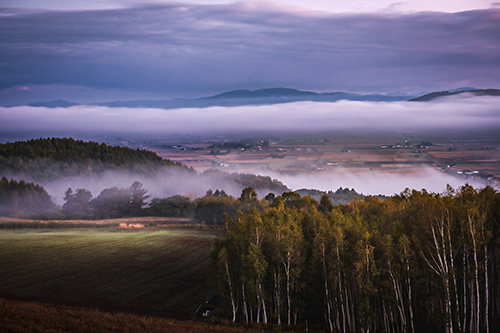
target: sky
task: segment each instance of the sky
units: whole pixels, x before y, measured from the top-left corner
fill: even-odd
[[[27,0],[0,0],[0,101],[5,105],[62,99],[82,103],[103,102],[117,100],[191,98],[207,96],[231,90],[283,87],[320,92],[389,93],[415,94],[466,87],[485,88],[500,88],[500,3],[485,0],[405,1],[401,2],[364,0],[344,1],[310,0],[252,1],[206,0],[182,1],[147,0],[125,1],[61,0],[57,1]]]

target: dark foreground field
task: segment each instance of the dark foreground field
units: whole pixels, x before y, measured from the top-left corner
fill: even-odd
[[[214,295],[207,285],[209,252],[216,234],[214,230],[180,229],[161,230],[157,229],[127,230],[115,228],[110,229],[0,230],[0,297],[8,299],[43,302],[61,305],[69,305],[105,311],[119,311],[165,317],[187,318],[192,316],[197,309]]]
[[[75,307],[47,304],[0,299],[0,332],[9,333],[56,332],[144,332],[152,333],[157,332],[169,332],[196,333],[200,332],[211,333],[226,333],[261,332],[257,329],[218,325],[194,321],[142,316],[122,313],[109,313]]]

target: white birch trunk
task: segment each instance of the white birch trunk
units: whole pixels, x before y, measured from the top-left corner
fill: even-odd
[[[388,262],[389,274],[390,274],[397,303],[398,309],[400,314],[401,322],[401,330],[406,333],[406,328],[407,322],[405,313],[404,309],[404,305],[403,298],[401,293],[401,289],[400,285],[398,281],[396,281],[394,274],[393,275],[391,264],[389,259],[388,258]]]
[[[483,221],[482,226],[483,243],[484,251],[484,257],[485,255],[484,264],[485,286],[485,325],[486,333],[489,333],[489,287],[488,266],[488,249],[486,236],[485,232],[485,221]]]
[[[278,325],[281,325],[281,293],[280,282],[281,276],[279,271],[278,269],[278,273],[274,272],[275,286],[275,291],[276,307],[277,321]]]
[[[453,279],[454,293],[455,304],[456,320],[458,332],[462,331],[461,327],[459,311],[459,300],[457,286],[457,281],[455,271],[454,259],[452,243],[451,238],[451,225],[450,218],[448,215],[447,220],[447,230],[448,246],[450,261],[450,265],[451,269],[450,271]]]
[[[343,329],[342,332],[346,333],[346,317],[345,308],[344,293],[342,283],[341,269],[341,265],[339,249],[339,248],[337,244],[336,248],[338,264],[338,279],[339,291],[341,307],[342,317],[342,325]]]
[[[325,245],[323,242],[322,247],[322,260],[324,277],[324,281],[325,293],[327,309],[327,318],[329,326],[330,331],[333,331],[333,324],[331,318],[331,311],[329,291],[327,277],[326,262]]]
[[[446,317],[445,326],[445,332],[449,333],[453,333],[453,328],[451,308],[451,303],[449,281],[449,274],[446,255],[445,243],[444,223],[441,219],[441,223],[438,224],[438,234],[433,224],[431,227],[432,235],[434,243],[435,250],[435,256],[431,255],[432,263],[423,255],[424,259],[432,270],[439,276],[442,278],[444,286],[445,296],[445,313]],[[437,235],[441,236],[439,241]]]
[[[245,291],[245,286],[243,281],[242,283],[242,295],[243,307],[243,311],[245,319],[245,322],[248,326],[249,320],[248,308],[247,303]]]
[[[408,250],[406,245],[405,245],[403,250],[404,252],[406,268],[406,279],[408,290],[408,304],[410,320],[411,332],[415,333],[414,323],[413,318],[412,295],[411,281],[410,274],[410,268],[408,256]]]
[[[236,320],[236,316],[238,308],[235,300],[232,283],[231,280],[227,258],[224,258],[224,265],[226,269],[227,279],[228,284],[229,286],[231,302],[233,315],[232,321],[235,322]]]
[[[474,270],[474,275],[476,291],[476,303],[475,326],[474,331],[479,333],[480,325],[480,293],[478,277],[479,275],[478,268],[477,249],[475,236],[475,231],[473,225],[472,216],[471,218],[470,213],[468,217],[469,222],[470,232],[472,240],[473,248]]]
[[[287,303],[287,322],[289,326],[291,323],[291,298],[290,283],[290,279],[291,259],[291,254],[289,250],[287,253],[287,260],[283,262],[285,272],[286,276],[286,283]]]

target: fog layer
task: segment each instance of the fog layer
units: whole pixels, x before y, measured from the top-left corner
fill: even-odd
[[[441,193],[446,189],[446,185],[450,184],[454,189],[468,183],[476,187],[484,187],[485,181],[480,178],[459,178],[444,172],[428,168],[422,168],[419,172],[403,173],[391,173],[374,171],[360,172],[352,172],[341,169],[339,171],[310,174],[283,174],[279,172],[267,171],[257,172],[257,174],[279,180],[291,190],[308,189],[314,189],[324,191],[335,191],[340,187],[354,189],[359,193],[367,195],[388,195],[399,194],[407,188],[419,190],[424,189],[430,192]],[[178,195],[189,196],[191,199],[204,196],[207,190],[223,190],[230,195],[239,197],[244,187],[233,182],[222,176],[223,173],[197,175],[172,169],[167,169],[153,177],[149,176],[133,175],[120,172],[109,172],[99,175],[80,177],[70,177],[55,181],[43,181],[37,182],[45,188],[56,204],[62,205],[65,191],[70,187],[74,190],[82,188],[90,190],[93,197],[97,197],[102,190],[113,187],[126,188],[130,187],[134,181],[141,181],[151,198],[163,198]],[[259,198],[263,197],[272,190],[258,189]],[[17,179],[22,179],[22,177],[13,177]]]
[[[355,189],[358,193],[368,195],[378,195],[380,194],[389,196],[403,192],[406,188],[418,190],[426,189],[428,192],[441,193],[446,189],[447,184],[451,185],[455,189],[467,183],[471,184],[475,187],[484,187],[486,184],[484,180],[478,177],[466,179],[457,177],[442,171],[429,168],[421,168],[419,172],[403,173],[394,173],[373,171],[357,172],[350,172],[346,170],[313,174],[300,174],[290,175],[273,172],[263,172],[259,174],[268,176],[279,179],[287,186],[295,190],[302,189],[314,189],[322,191],[334,191],[340,187],[344,188]]]
[[[170,110],[113,108],[93,106],[81,106],[51,109],[40,107],[26,107],[0,108],[0,132],[4,140],[9,138],[24,139],[42,136],[73,136],[96,134],[139,134],[143,135],[196,134],[210,134],[246,132],[275,132],[284,131],[291,132],[352,130],[356,131],[375,130],[387,131],[402,130],[494,130],[500,128],[500,97],[483,97],[465,98],[444,98],[434,102],[371,102],[341,101],[333,103],[303,102],[263,106],[223,107],[215,107],[199,109],[182,109]]]
[[[163,198],[178,195],[188,196],[192,198],[204,196],[207,190],[211,189],[215,191],[217,189],[224,190],[227,194],[239,197],[243,188],[228,180],[220,179],[223,177],[213,177],[202,175],[198,175],[172,169],[167,169],[153,177],[129,174],[118,172],[106,172],[100,175],[96,175],[80,177],[70,177],[54,181],[40,181],[39,184],[43,186],[56,204],[62,205],[65,191],[70,187],[74,190],[84,188],[88,190],[92,193],[93,197],[97,197],[102,190],[113,187],[126,188],[130,187],[135,181],[140,181],[151,196],[151,198]]]

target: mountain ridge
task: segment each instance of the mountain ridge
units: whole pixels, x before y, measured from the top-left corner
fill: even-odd
[[[253,90],[248,90],[242,89],[229,91],[211,96],[191,99],[181,98],[166,100],[144,100],[116,101],[86,104],[72,102],[64,100],[54,100],[54,101],[26,103],[25,105],[36,107],[58,108],[59,107],[65,108],[80,105],[86,105],[105,106],[115,108],[154,108],[167,109],[190,108],[204,108],[217,106],[226,107],[231,107],[253,105],[270,105],[304,101],[321,102],[335,102],[340,100],[384,102],[407,101],[415,102],[430,101],[442,97],[467,93],[471,93],[477,96],[500,96],[500,90],[494,89],[479,89],[468,87],[446,91],[434,92],[416,97],[416,96],[380,94],[365,94],[367,95],[343,92],[332,92],[320,93],[289,88],[276,87]]]
[[[222,107],[253,105],[268,105],[304,101],[329,102],[334,102],[340,100],[367,101],[404,101],[413,96],[373,94],[364,95],[351,93],[341,92],[320,93],[289,88],[278,88],[267,88],[250,91],[242,89],[229,91],[210,96],[192,99],[187,99],[181,98],[166,100],[145,100],[115,101],[100,103],[92,103],[90,104],[78,103],[62,100],[28,103],[28,106],[53,108],[60,107],[67,107],[79,105],[92,105],[114,107],[141,108],[158,108],[165,109],[188,108],[203,108],[215,106],[224,106]]]
[[[435,92],[423,95],[409,100],[411,102],[424,102],[431,101],[438,98],[457,95],[468,93],[472,94],[476,96],[500,96],[500,90],[496,89],[480,89],[462,90],[458,90],[445,91]]]

